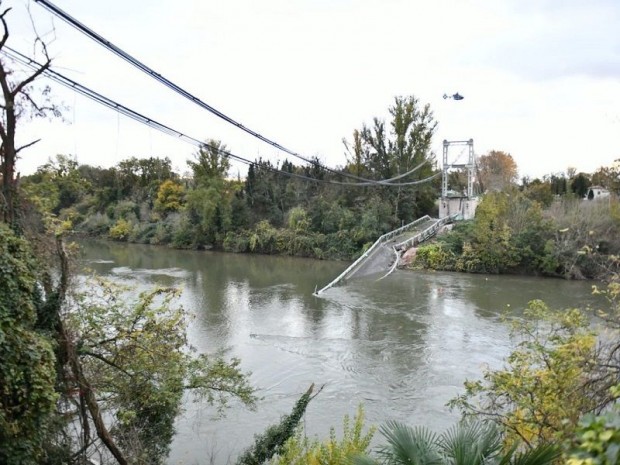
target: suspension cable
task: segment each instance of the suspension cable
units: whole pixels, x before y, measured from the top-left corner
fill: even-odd
[[[248,165],[257,165],[257,163],[211,144],[203,142],[198,139],[183,133],[135,111],[82,85],[71,79],[49,68],[42,73],[48,78],[96,102],[132,119],[169,135],[174,136],[199,148],[208,148],[232,159]],[[292,173],[275,168],[269,167],[270,171],[307,181],[353,187],[364,187],[384,183],[384,181],[351,183],[332,180],[325,180],[302,175],[297,173]],[[23,54],[5,45],[1,52],[15,61],[35,70],[41,67],[39,63]],[[441,172],[417,181],[398,183],[386,183],[385,185],[394,187],[403,186],[410,186],[425,183],[437,177]]]
[[[276,142],[245,126],[202,100],[163,76],[85,25],[48,0],[34,0],[52,13],[88,37],[162,84],[195,104],[245,132],[277,149],[302,160],[319,168],[337,175],[371,184],[388,185],[392,181],[400,179],[414,172],[426,163],[426,160],[412,170],[393,178],[379,181],[357,176],[346,172],[339,172],[323,165],[317,161],[307,158],[292,150],[287,148]],[[418,182],[413,180],[413,184]]]

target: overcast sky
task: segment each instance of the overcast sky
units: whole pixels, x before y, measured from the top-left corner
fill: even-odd
[[[305,156],[317,156],[331,168],[346,163],[341,139],[377,116],[385,118],[395,96],[412,94],[431,107],[439,124],[432,147],[441,160],[442,140],[473,139],[478,156],[494,149],[506,151],[514,157],[521,175],[539,176],[571,167],[588,172],[611,164],[620,154],[620,0],[261,0],[53,0],[54,4],[169,79],[246,126]],[[133,109],[198,139],[222,139],[231,151],[252,160],[260,156],[276,162],[287,156],[209,114],[140,72],[78,32],[31,0],[4,1],[2,7],[14,7],[7,17],[11,35],[8,45],[26,54],[33,54],[31,14],[37,30],[48,43],[55,70]],[[128,119],[52,83],[56,100],[66,105],[63,121],[35,120],[19,126],[19,141],[42,138],[38,144],[24,152],[18,168],[26,175],[57,153],[75,155],[79,162],[108,167],[127,157],[169,156],[181,172],[196,148]],[[463,101],[443,100],[442,94],[458,92],[466,97]]]

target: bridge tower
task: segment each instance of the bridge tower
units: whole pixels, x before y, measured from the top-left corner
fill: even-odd
[[[443,141],[443,157],[442,186],[439,213],[440,218],[456,214],[462,219],[470,219],[474,217],[475,212],[479,199],[474,196],[473,187],[474,179],[475,159],[473,143],[473,138],[465,141]],[[449,170],[455,168],[466,169],[467,179],[467,188],[459,193],[448,189]],[[459,155],[449,163],[450,147],[455,148],[461,148]],[[460,159],[466,150],[467,154],[467,161],[462,163]]]

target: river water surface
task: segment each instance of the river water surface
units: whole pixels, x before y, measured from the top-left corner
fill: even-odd
[[[262,399],[253,413],[233,403],[225,419],[217,419],[214,410],[188,399],[184,415],[179,419],[169,464],[226,464],[251,443],[255,435],[287,413],[310,384],[325,385],[322,393],[310,403],[304,421],[308,433],[326,437],[331,426],[339,427],[345,414],[354,414],[359,404],[364,406],[368,425],[395,419],[441,431],[456,422],[458,415],[444,407],[447,401],[462,391],[463,380],[478,378],[485,367],[499,367],[512,346],[503,316],[519,317],[530,299],[543,299],[552,307],[562,308],[595,303],[590,283],[536,278],[398,271],[381,281],[360,280],[326,291],[320,299],[312,295],[316,285],[320,288],[346,268],[347,263],[292,258],[173,250],[159,247],[83,241],[83,265],[107,277],[143,288],[159,285],[183,288],[180,304],[196,315],[190,327],[190,342],[203,352],[227,347],[231,356],[239,357]]]

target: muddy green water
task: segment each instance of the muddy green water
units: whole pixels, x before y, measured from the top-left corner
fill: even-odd
[[[232,460],[259,433],[290,410],[296,399],[313,383],[325,386],[323,392],[310,404],[304,422],[309,433],[325,436],[332,425],[339,427],[345,414],[353,414],[361,402],[364,406],[369,424],[380,424],[390,418],[428,426],[439,432],[454,423],[458,416],[444,407],[447,401],[461,391],[463,380],[478,377],[485,366],[498,367],[512,346],[502,314],[519,317],[530,299],[542,299],[552,306],[561,308],[596,303],[591,294],[591,283],[521,277],[399,271],[379,282],[366,278],[325,292],[322,299],[312,296],[315,286],[321,287],[346,268],[348,263],[289,258],[171,250],[159,247],[83,241],[83,264],[100,274],[141,287],[160,285],[182,287],[181,304],[196,315],[190,327],[190,341],[203,352],[228,347],[230,355],[239,357],[262,398],[255,413],[233,403],[225,419],[215,419],[215,411],[187,398],[185,414],[179,419],[169,464],[224,464]]]

